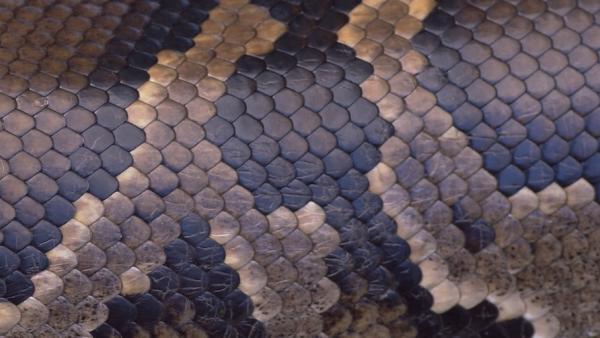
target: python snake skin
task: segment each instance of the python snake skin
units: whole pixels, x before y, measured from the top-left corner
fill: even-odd
[[[600,66],[600,0],[0,0],[0,337],[148,337],[481,338],[571,338],[600,337]]]

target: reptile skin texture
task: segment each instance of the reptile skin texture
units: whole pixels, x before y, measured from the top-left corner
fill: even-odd
[[[573,338],[600,337],[600,0],[0,0],[0,337],[195,338]]]

